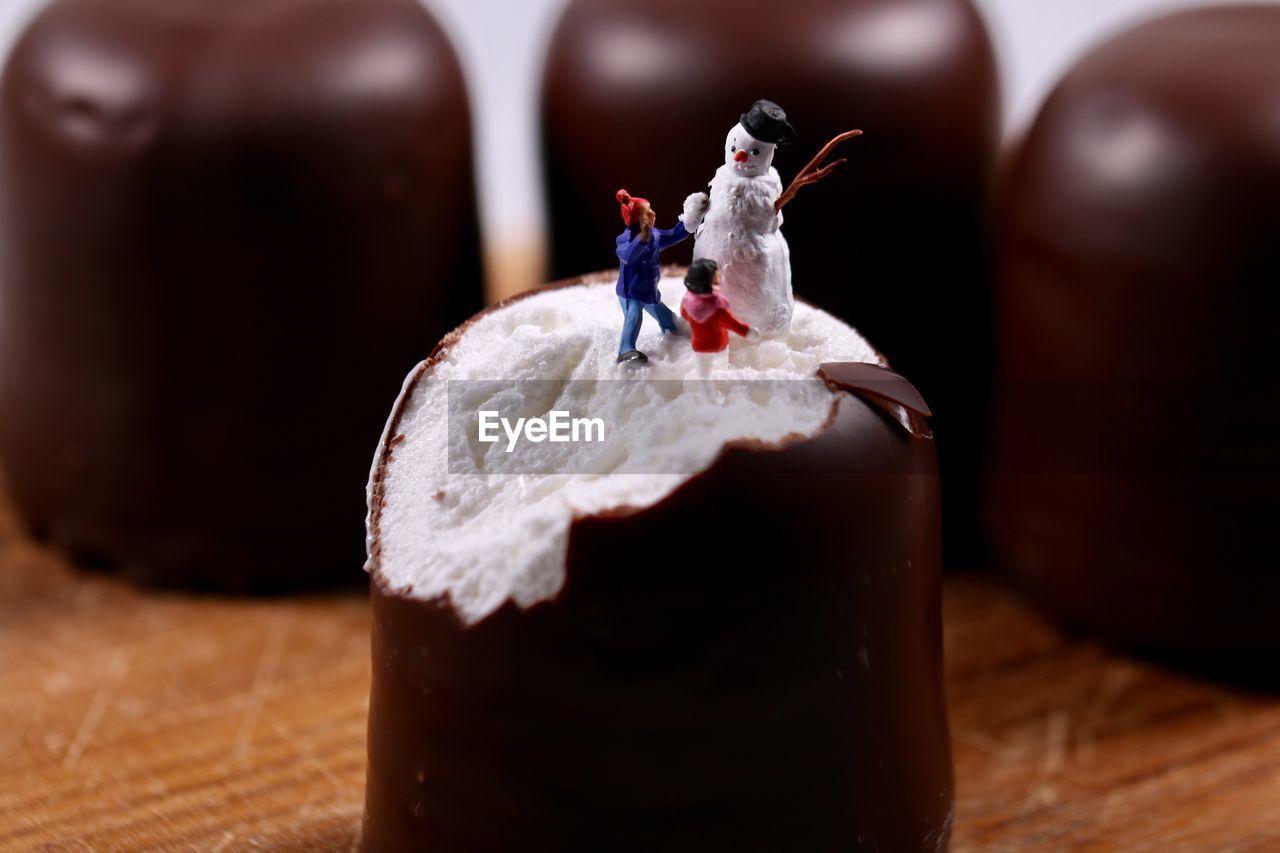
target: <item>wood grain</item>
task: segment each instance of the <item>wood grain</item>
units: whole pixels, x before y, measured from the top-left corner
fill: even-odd
[[[0,849],[351,850],[358,844],[363,791],[365,723],[369,674],[367,606],[362,593],[275,600],[229,600],[138,591],[106,576],[76,573],[55,555],[26,541],[7,511],[0,512]],[[961,575],[948,580],[945,605],[948,683],[959,789],[955,850],[1280,850],[1280,700],[1194,680],[1108,653],[1095,645],[1062,636],[988,578]]]

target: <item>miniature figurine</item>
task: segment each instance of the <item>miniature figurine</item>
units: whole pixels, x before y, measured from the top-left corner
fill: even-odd
[[[691,346],[697,356],[700,378],[708,378],[715,357],[728,347],[730,331],[744,337],[755,337],[754,332],[731,313],[729,300],[720,290],[721,277],[716,261],[705,258],[692,262],[685,280],[687,291],[681,306],[681,315],[691,326]]]
[[[632,196],[623,188],[615,193],[626,229],[616,238],[617,254],[621,264],[616,292],[624,315],[624,320],[617,362],[646,362],[648,357],[637,349],[637,341],[645,310],[656,318],[663,333],[679,335],[683,333],[672,311],[661,302],[658,287],[660,278],[659,255],[661,251],[686,239],[699,225],[706,207],[705,196],[697,193],[687,199],[682,215],[672,230],[655,229],[656,216],[648,200]]]
[[[789,328],[794,307],[789,248],[781,231],[782,209],[802,187],[820,181],[845,160],[841,159],[824,167],[821,163],[839,142],[862,134],[855,129],[834,138],[798,175],[784,193],[779,175],[772,163],[777,146],[794,141],[795,132],[781,107],[767,100],[757,101],[726,136],[725,161],[710,183],[709,208],[695,238],[694,259],[710,258],[718,261],[724,273],[724,290],[744,320],[752,327],[770,335],[783,333]]]

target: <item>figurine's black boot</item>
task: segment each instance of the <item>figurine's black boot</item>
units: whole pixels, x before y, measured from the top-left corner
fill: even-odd
[[[617,363],[621,364],[625,362],[636,362],[643,363],[648,361],[647,355],[637,350],[632,350],[618,354]]]

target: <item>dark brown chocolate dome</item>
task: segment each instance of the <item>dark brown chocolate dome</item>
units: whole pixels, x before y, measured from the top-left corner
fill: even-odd
[[[1035,598],[1063,619],[1127,644],[1199,654],[1280,649],[1280,565],[1273,555],[1280,509],[1280,359],[1274,341],[1280,322],[1280,89],[1280,7],[1219,7],[1167,17],[1123,33],[1082,60],[1053,92],[1011,166],[1005,198],[999,321],[1000,378],[988,514],[999,561]]]
[[[5,67],[0,115],[0,453],[16,502],[36,529],[79,556],[106,561],[145,581],[229,589],[310,585],[359,576],[361,489],[389,399],[429,342],[479,307],[482,297],[467,97],[454,52],[436,24],[414,0],[165,0],[57,0],[26,29]]]

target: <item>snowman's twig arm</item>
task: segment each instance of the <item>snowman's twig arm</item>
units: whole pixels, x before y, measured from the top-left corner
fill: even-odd
[[[802,187],[816,183],[827,177],[832,171],[847,160],[842,158],[825,166],[820,165],[837,145],[845,141],[862,135],[862,130],[851,130],[837,136],[827,143],[819,152],[797,175],[775,203],[775,212],[780,212],[784,206],[794,198]]]

